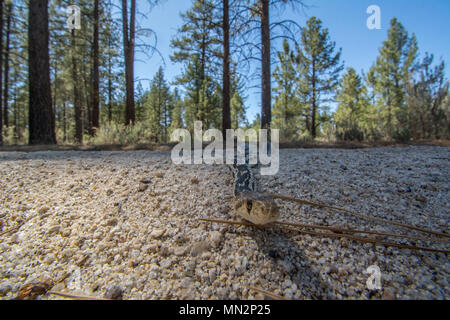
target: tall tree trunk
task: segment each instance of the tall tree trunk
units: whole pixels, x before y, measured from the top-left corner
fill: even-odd
[[[2,84],[3,54],[3,40],[2,42],[3,36],[3,14],[4,0],[0,0],[0,97],[2,96],[2,88],[3,88]],[[3,121],[2,117],[3,113],[2,104],[2,99],[0,98],[0,145],[3,145]]]
[[[108,121],[110,125],[112,122],[112,87],[112,81],[110,77],[108,80]]]
[[[92,105],[92,128],[99,129],[99,67],[99,0],[94,0],[94,25],[93,60],[93,82]],[[94,129],[91,129],[92,133],[94,133]]]
[[[108,121],[110,125],[112,122],[112,98],[113,94],[112,79],[111,80],[112,74],[112,63],[110,60],[108,63]],[[112,44],[111,37],[109,37],[108,42],[108,48],[110,49],[112,48]]]
[[[55,61],[54,72],[54,82],[53,99],[53,111],[56,117],[56,113],[57,95],[57,85],[58,79],[57,75],[58,71],[58,65],[57,61]],[[56,122],[56,119],[55,120]]]
[[[226,135],[226,130],[231,128],[231,122],[230,99],[230,35],[229,12],[229,0],[223,0],[223,47],[224,51],[223,60],[223,108],[222,113],[223,121],[222,125],[223,133],[224,138]]]
[[[80,96],[79,91],[78,84],[79,80],[77,75],[78,71],[76,56],[76,45],[75,28],[72,31],[72,71],[73,93],[74,99],[73,101],[74,105],[75,135],[75,139],[76,143],[81,144],[83,140],[83,132],[82,117]]]
[[[64,100],[63,105],[63,138],[64,144],[67,140],[67,128],[66,111],[66,103]]]
[[[262,51],[262,101],[261,124],[261,129],[270,129],[271,119],[271,66],[270,55],[271,47],[270,30],[269,7],[269,0],[261,0],[261,29]]]
[[[29,144],[56,144],[56,139],[54,123],[54,116],[52,104],[50,76],[49,53],[48,4],[48,0],[34,0],[29,2],[29,8],[28,47],[29,53]]]
[[[18,113],[19,111],[17,107],[17,88],[14,88],[14,97],[13,110],[14,114],[13,115],[14,127],[14,131],[15,137],[18,137],[19,135],[19,126]]]
[[[135,123],[135,112],[134,89],[134,61],[135,39],[135,27],[136,5],[136,0],[131,0],[130,15],[130,22],[128,25],[128,13],[127,0],[122,0],[123,35],[124,49],[125,66],[126,88],[126,101],[125,120],[125,124],[128,125]]]
[[[311,128],[311,135],[314,140],[316,137],[316,114],[317,110],[316,87],[316,73],[315,62],[313,59],[312,72],[312,99]]]
[[[8,3],[6,6],[7,21],[6,24],[6,39],[5,56],[5,60],[4,83],[4,123],[7,128],[9,125],[9,109],[8,105],[9,89],[9,65],[10,43],[11,24],[12,8],[12,3]]]
[[[19,137],[19,132],[20,126],[19,119],[20,111],[17,104],[17,93],[18,89],[16,85],[14,88],[13,95],[13,115],[14,127],[14,131],[15,137]],[[17,72],[15,72],[14,75],[14,83],[17,83]]]
[[[92,92],[90,84],[92,83],[92,69],[87,70],[86,66],[88,65],[89,61],[84,61],[81,66],[81,72],[82,76],[85,95],[84,94],[85,110],[83,120],[84,124],[85,132],[92,136],[92,106],[91,104],[92,100],[91,96]]]

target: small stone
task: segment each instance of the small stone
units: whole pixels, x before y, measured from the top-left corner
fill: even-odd
[[[170,268],[171,264],[172,266],[172,261],[168,259],[163,260],[160,264],[161,268],[166,269]]]
[[[152,244],[150,245],[144,246],[142,249],[143,252],[148,253],[156,253],[158,250],[158,246],[156,244]]]
[[[10,242],[13,243],[17,243],[19,240],[19,236],[17,234],[13,234],[10,239]]]
[[[155,229],[150,233],[150,237],[153,239],[158,239],[162,237],[165,232],[165,230],[163,229]]]
[[[139,252],[141,251],[134,249],[136,250],[132,250],[130,256],[135,259],[139,257],[141,253]]]
[[[210,232],[209,237],[211,241],[211,243],[214,248],[217,248],[220,244],[222,240],[222,233],[221,233],[217,231],[212,231],[214,232]]]
[[[185,270],[184,274],[187,276],[192,277],[194,274],[194,270],[195,272],[196,265],[195,261],[191,261],[185,265]]]
[[[177,247],[179,248],[175,248],[174,251],[174,255],[177,256],[183,256],[185,254],[186,250],[186,248],[182,247]]]
[[[41,207],[38,211],[38,212],[40,215],[44,215],[46,213],[50,210],[48,207]]]
[[[12,285],[9,283],[4,282],[6,283],[1,283],[0,286],[0,297],[4,297],[5,296],[11,291],[12,291]]]
[[[284,272],[288,273],[288,274],[292,272],[294,269],[293,265],[290,263],[284,260],[278,260],[278,264]]]
[[[329,274],[337,274],[339,270],[338,269],[336,266],[332,265],[331,267],[330,265],[329,271],[328,269]]]
[[[341,267],[339,267],[338,272],[339,275],[342,276],[346,276],[348,273],[346,269],[347,268]]]
[[[108,288],[105,293],[104,297],[107,299],[116,300],[121,300],[122,298],[123,293],[122,289],[119,285],[115,285],[113,286]]]
[[[185,289],[191,287],[192,283],[192,279],[190,278],[184,278],[181,282],[181,287]]]
[[[108,220],[107,220],[105,224],[105,226],[109,226],[112,227],[117,225],[118,224],[118,220],[116,218],[112,218]]]
[[[72,257],[74,253],[73,249],[64,249],[66,250],[62,251],[61,255],[63,256],[61,257],[70,258]]]
[[[45,264],[49,265],[53,263],[56,260],[54,256],[52,255],[48,255],[45,260]]]
[[[212,284],[216,279],[217,277],[216,271],[215,269],[211,269],[210,271],[209,269],[209,279]]]
[[[66,238],[70,236],[71,234],[71,229],[67,228],[61,231],[61,236]]]
[[[420,202],[425,203],[427,200],[428,199],[422,196],[418,195],[417,195],[415,199]]]
[[[286,281],[285,279],[284,285],[285,290],[287,288],[291,288],[292,284],[292,281],[288,279]]]
[[[59,225],[55,225],[51,227],[48,230],[48,234],[51,235],[55,234],[60,232],[60,227]]]
[[[210,249],[210,245],[209,242],[205,241],[201,241],[201,242],[194,243],[191,248],[191,255],[193,256],[197,256],[209,250]]]
[[[383,300],[395,300],[396,298],[394,293],[393,290],[388,288],[389,289],[385,289],[382,297]]]
[[[169,248],[166,246],[161,246],[159,249],[159,255],[162,257],[167,257],[169,254]]]
[[[140,183],[138,189],[139,192],[143,192],[147,190],[148,189],[148,185],[146,184]]]
[[[243,272],[244,271],[247,269],[248,265],[248,258],[245,256],[241,258],[240,264],[240,268]]]

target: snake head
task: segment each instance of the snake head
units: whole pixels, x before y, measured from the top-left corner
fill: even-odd
[[[273,198],[267,195],[262,194],[254,192],[242,192],[237,195],[234,202],[235,210],[238,215],[244,219],[257,225],[263,225],[268,224],[277,220],[280,216],[278,207],[275,202]]]

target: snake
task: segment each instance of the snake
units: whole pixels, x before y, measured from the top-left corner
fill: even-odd
[[[238,164],[237,159],[237,155],[235,155],[233,165],[229,167],[232,169],[234,180],[234,208],[236,216],[239,217],[256,225],[266,225],[278,220],[280,216],[280,211],[274,199],[269,195],[259,192],[257,188],[257,183],[249,163],[248,150],[248,144],[246,144],[245,153],[245,164]]]

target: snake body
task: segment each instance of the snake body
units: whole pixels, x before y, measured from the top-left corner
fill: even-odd
[[[236,156],[232,168],[234,175],[234,205],[235,213],[240,217],[256,225],[265,225],[276,221],[279,217],[279,209],[272,197],[258,192],[255,178],[249,164],[248,155],[248,145],[246,145],[246,159],[245,164],[238,164]]]

